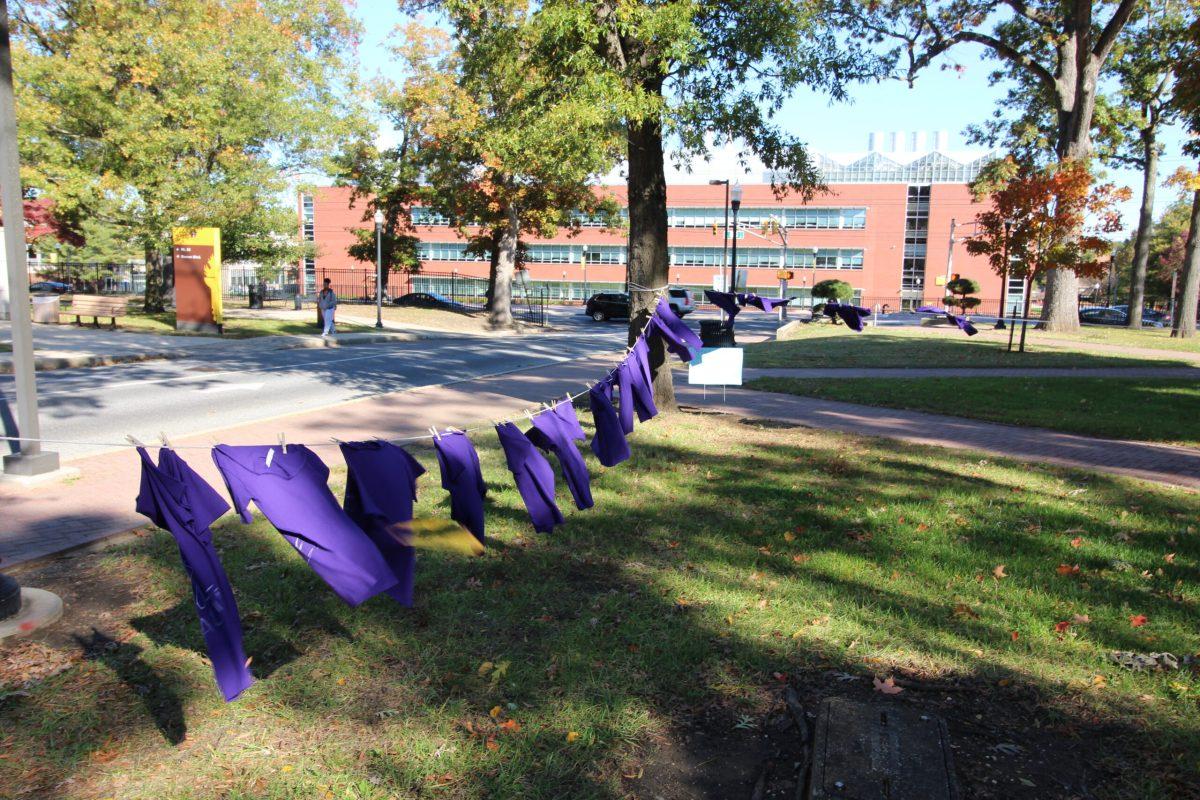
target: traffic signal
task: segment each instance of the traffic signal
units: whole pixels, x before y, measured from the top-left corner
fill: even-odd
[[[717,223],[713,223],[711,227],[712,229],[712,233],[714,236],[718,235],[719,231],[719,226]]]

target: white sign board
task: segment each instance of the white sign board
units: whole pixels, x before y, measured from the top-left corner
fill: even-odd
[[[735,347],[724,347],[720,348],[701,348],[689,364],[688,382],[692,385],[709,385],[740,386],[743,382],[743,349]]]

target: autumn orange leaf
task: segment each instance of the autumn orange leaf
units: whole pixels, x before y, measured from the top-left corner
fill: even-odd
[[[1079,565],[1073,565],[1061,564],[1056,568],[1056,572],[1060,575],[1074,575],[1079,573],[1080,569]]]
[[[1000,564],[993,569],[992,573],[996,579],[1002,579],[1008,577],[1005,571],[1005,565]]]
[[[1176,554],[1174,553],[1164,554],[1164,562],[1169,564],[1173,564],[1175,560]]]
[[[576,741],[580,738],[580,733],[573,731],[571,731],[566,734],[566,740],[568,743],[572,743]]]
[[[489,712],[489,716],[494,719],[498,719],[502,712],[502,707],[496,704]]]
[[[486,748],[491,751],[499,751],[499,745],[497,741],[493,738],[489,737],[485,743]]]
[[[1055,624],[1054,629],[1057,633],[1063,633],[1071,627],[1072,623],[1068,621],[1061,621]]]
[[[1083,542],[1083,537],[1077,537],[1072,539],[1070,543],[1073,548],[1078,548],[1082,546]]]
[[[499,724],[500,729],[510,732],[519,732],[521,729],[521,725],[515,720],[509,719]]]
[[[1013,629],[1010,633],[1011,640],[1015,642],[1019,639],[1019,632]]]
[[[1148,618],[1144,615],[1140,614],[1138,615],[1130,615],[1129,619],[1132,627],[1136,628],[1144,626],[1148,623]]]
[[[885,680],[881,680],[877,677],[873,678],[874,689],[886,695],[895,695],[902,692],[903,688],[895,685],[893,677],[889,676]]]

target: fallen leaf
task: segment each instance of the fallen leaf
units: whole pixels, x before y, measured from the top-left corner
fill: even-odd
[[[1071,627],[1072,623],[1068,621],[1061,621],[1055,624],[1054,629],[1057,633],[1063,633]]]
[[[1164,561],[1169,564],[1173,564],[1175,560],[1176,554],[1174,553],[1164,554]]]
[[[757,601],[756,606],[759,610],[768,608],[768,598],[762,598]]]
[[[902,692],[903,688],[895,685],[893,677],[890,676],[884,680],[880,680],[877,676],[873,680],[874,689],[886,695],[895,695]]]
[[[509,719],[499,724],[499,727],[503,730],[510,732],[519,732],[522,726],[515,720]]]
[[[485,661],[479,667],[477,672],[480,677],[486,676],[492,669],[494,665],[493,662]]]
[[[340,686],[345,685],[346,681],[346,677],[341,677],[337,679],[336,683]]]
[[[1005,571],[1005,565],[1001,564],[995,567],[992,571],[992,573],[996,579],[1002,579],[1008,576]]]
[[[1089,615],[1083,614],[1076,614],[1073,618],[1073,624],[1087,624],[1091,622]]]
[[[964,603],[957,603],[952,613],[956,616],[964,617],[974,619],[978,619],[980,615]]]
[[[576,741],[580,738],[580,733],[573,731],[571,731],[566,734],[566,740],[568,743],[572,743]]]
[[[921,523],[917,525],[916,529],[919,533],[928,530],[929,526],[925,523]]]
[[[489,712],[489,716],[494,719],[498,719],[502,712],[502,707],[496,704]]]
[[[490,737],[486,740],[485,745],[488,750],[495,751],[499,751],[499,745],[497,741],[492,737]]]
[[[1098,688],[1105,688],[1107,685],[1107,680],[1105,676],[1101,675],[1095,675],[1092,680],[1094,686]]]
[[[811,556],[804,554],[797,554],[792,557],[793,562],[797,564],[804,564],[811,560]]]
[[[1019,632],[1015,630],[1010,632],[1010,636],[1012,641],[1017,641],[1019,638]]]
[[[1070,541],[1070,545],[1074,548],[1078,548],[1082,546],[1084,541],[1082,537],[1076,537]]]
[[[796,534],[789,532],[785,532],[784,537],[785,541],[789,542],[793,542],[796,538]]]
[[[1148,618],[1144,615],[1138,614],[1140,615],[1130,615],[1129,619],[1132,627],[1136,628],[1141,627],[1147,624]]]
[[[1080,569],[1079,565],[1073,565],[1061,564],[1056,568],[1056,572],[1060,575],[1074,575],[1079,573]]]

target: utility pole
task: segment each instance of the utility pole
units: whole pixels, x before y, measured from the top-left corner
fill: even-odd
[[[41,450],[32,335],[26,246],[24,232],[23,193],[20,182],[15,105],[7,0],[0,0],[0,208],[4,215],[4,242],[9,283],[13,365],[17,403],[17,430],[7,434],[22,437],[14,453],[3,456],[3,472],[8,475],[33,476],[55,471],[59,468],[58,454]]]

